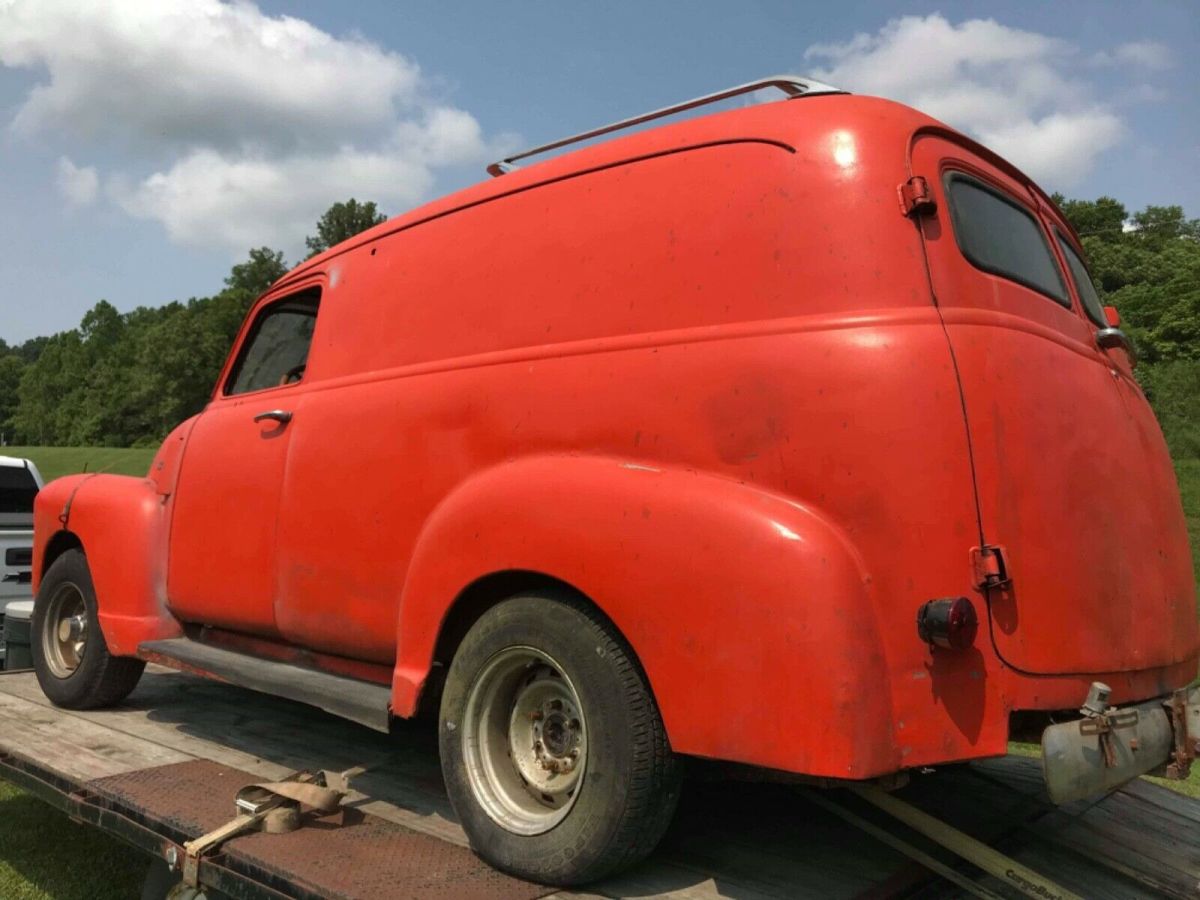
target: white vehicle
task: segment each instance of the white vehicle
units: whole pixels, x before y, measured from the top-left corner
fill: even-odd
[[[2,626],[5,606],[11,601],[31,599],[32,546],[33,542],[33,501],[43,483],[40,473],[31,460],[0,455],[0,626]],[[0,668],[3,668],[4,649],[0,644]]]

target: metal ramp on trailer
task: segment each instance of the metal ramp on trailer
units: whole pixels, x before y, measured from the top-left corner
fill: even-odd
[[[675,823],[655,855],[629,872],[576,893],[529,884],[491,871],[470,853],[443,792],[432,724],[400,722],[388,736],[295,703],[150,666],[135,693],[118,709],[73,713],[50,706],[31,673],[0,673],[0,777],[14,781],[79,819],[158,854],[212,828],[232,816],[234,793],[248,782],[278,779],[297,769],[347,769],[365,762],[374,766],[358,778],[344,808],[287,835],[248,834],[231,839],[201,865],[201,878],[244,897],[627,897],[696,900],[703,898],[906,898],[1055,896],[1050,890],[987,874],[847,790],[817,792],[768,784],[688,780]],[[1012,757],[915,774],[910,785],[892,795],[960,830],[1076,895],[1089,898],[1200,897],[1200,804],[1143,780],[1102,800],[1055,808],[1043,798],[1038,761]],[[894,848],[900,844],[950,870],[966,887],[953,883]]]

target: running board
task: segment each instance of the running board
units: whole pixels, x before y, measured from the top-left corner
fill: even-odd
[[[179,670],[193,672],[234,685],[308,704],[385,733],[389,731],[391,690],[385,686],[228,650],[186,638],[142,642],[137,650],[142,658]]]

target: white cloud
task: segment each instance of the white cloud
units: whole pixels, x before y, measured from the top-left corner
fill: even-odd
[[[91,204],[97,198],[99,183],[98,173],[94,167],[78,167],[68,158],[64,156],[58,160],[56,183],[60,191],[70,204],[81,206]]]
[[[1092,55],[1091,61],[1094,65],[1131,67],[1157,71],[1165,70],[1174,64],[1173,56],[1169,48],[1164,44],[1149,40],[1142,40],[1123,44],[1111,51],[1100,51]]]
[[[333,202],[353,196],[375,200],[392,213],[429,195],[438,167],[486,160],[493,151],[473,115],[437,100],[415,62],[358,37],[335,37],[294,16],[271,17],[246,0],[156,0],[149,2],[42,0],[0,0],[0,65],[44,71],[46,77],[31,90],[8,125],[16,135],[61,141],[73,147],[73,156],[102,149],[125,162],[104,173],[62,158],[58,185],[73,202],[94,198],[102,173],[111,198],[129,214],[161,221],[172,239],[182,243],[223,246],[240,255],[249,246],[267,243],[295,252],[318,215]]]
[[[352,197],[375,200],[390,212],[413,205],[432,190],[434,162],[450,162],[483,157],[486,148],[474,119],[462,111],[440,109],[425,123],[404,122],[390,140],[375,149],[363,150],[348,146],[320,154],[299,154],[276,157],[257,154],[227,153],[208,148],[192,151],[166,170],[155,173],[133,186],[114,179],[108,191],[124,210],[134,216],[162,221],[172,239],[181,244],[224,246],[236,253],[263,244],[291,249],[299,247],[321,213],[335,200]]]
[[[821,65],[812,76],[856,92],[880,95],[908,103],[974,136],[1053,189],[1070,187],[1086,177],[1098,157],[1121,140],[1124,124],[1108,102],[1098,99],[1089,85],[1077,79],[1078,48],[1057,38],[1005,26],[993,20],[972,19],[955,25],[939,14],[924,17],[908,16],[890,21],[875,34],[858,34],[847,42],[811,45],[804,57]],[[1119,46],[1114,54],[1146,55],[1148,41]]]
[[[9,67],[44,67],[50,79],[34,88],[12,122],[17,131],[28,134],[54,131],[91,140],[198,143],[227,147],[255,143],[287,147],[299,142],[334,143],[388,130],[398,108],[418,101],[422,80],[417,66],[398,54],[383,50],[359,38],[337,39],[302,20],[286,16],[271,18],[249,3],[225,3],[218,0],[158,0],[132,3],[119,0],[11,0],[0,7],[0,62]]]

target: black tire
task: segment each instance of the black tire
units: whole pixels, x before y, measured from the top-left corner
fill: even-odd
[[[441,764],[449,796],[476,853],[495,868],[540,883],[571,887],[598,880],[636,863],[653,851],[669,824],[678,801],[681,769],[671,750],[657,706],[646,679],[629,646],[604,617],[579,598],[567,594],[522,596],[506,600],[484,613],[465,636],[451,664],[442,697],[439,731]],[[468,774],[466,745],[468,701],[472,689],[493,659],[529,647],[554,659],[578,699],[586,733],[586,758],[566,816],[541,834],[520,834],[501,824],[477,797]],[[509,753],[508,766],[527,785]]]
[[[96,596],[85,554],[78,548],[65,552],[52,564],[40,584],[31,622],[31,647],[35,672],[42,690],[55,705],[70,709],[91,709],[116,705],[136,687],[146,665],[141,659],[111,656],[99,625]],[[87,637],[73,670],[63,673],[61,663],[48,660],[47,629],[58,626],[48,618],[48,610],[60,592],[77,591],[82,603]]]

